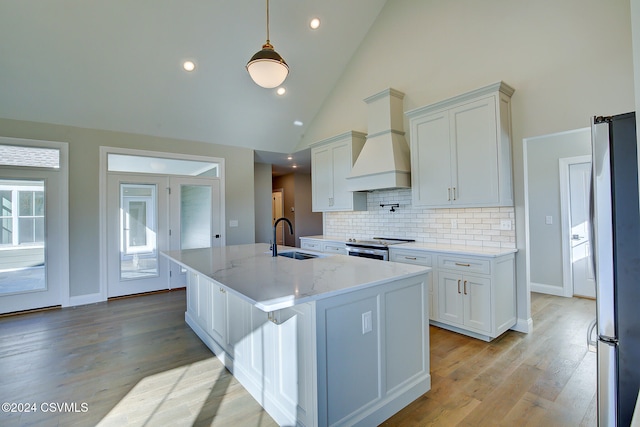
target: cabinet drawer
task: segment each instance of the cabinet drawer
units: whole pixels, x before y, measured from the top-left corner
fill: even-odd
[[[463,272],[468,272],[484,274],[491,274],[490,260],[486,259],[450,256],[440,255],[442,256],[438,256],[438,267],[442,269],[453,270]]]
[[[321,243],[318,241],[301,240],[301,249],[306,249],[313,250],[322,251]]]
[[[430,267],[432,266],[432,255],[427,253],[417,251],[405,250],[395,250],[395,249],[391,251],[390,258],[391,261],[409,264],[413,264]]]
[[[346,245],[342,244],[334,243],[324,243],[322,251],[325,252],[330,253],[347,254]]]

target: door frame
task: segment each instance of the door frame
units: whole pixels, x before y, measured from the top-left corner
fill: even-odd
[[[570,173],[569,169],[571,165],[585,163],[591,163],[591,156],[587,155],[582,156],[568,157],[559,159],[560,206],[561,210],[562,253],[563,287],[563,296],[568,297],[573,297],[573,276],[572,261],[570,216],[571,212],[570,193],[569,187],[570,185]]]
[[[73,305],[86,304],[108,300],[108,293],[107,258],[108,254],[107,247],[107,184],[108,170],[107,159],[109,154],[120,154],[151,157],[212,162],[219,164],[221,225],[222,235],[222,245],[226,243],[225,212],[225,159],[216,157],[168,152],[153,151],[105,146],[99,146],[99,153],[100,157],[99,166],[99,275],[99,292],[94,294],[87,295],[82,297],[82,301]]]

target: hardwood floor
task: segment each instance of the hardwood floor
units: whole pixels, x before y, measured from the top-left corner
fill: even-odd
[[[0,426],[180,425],[273,426],[274,422],[200,341],[184,322],[185,292],[178,291],[79,307],[0,318],[0,403],[35,404],[36,413],[0,413]],[[432,390],[385,422],[384,426],[497,426],[596,426],[596,354],[586,351],[586,326],[595,316],[594,301],[532,294],[533,334],[523,334],[510,331],[490,344],[431,326],[431,358]],[[66,411],[54,410],[66,403]]]

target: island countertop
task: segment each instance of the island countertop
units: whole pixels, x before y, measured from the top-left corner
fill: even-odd
[[[266,312],[287,308],[298,304],[342,294],[350,291],[382,284],[389,280],[415,276],[429,272],[430,268],[420,266],[387,262],[343,255],[332,255],[317,253],[321,257],[304,260],[298,260],[280,256],[272,258],[269,244],[259,244],[242,245],[163,252],[163,255],[187,269],[211,278],[221,286]],[[283,252],[293,250],[310,253],[314,252],[279,245],[278,251]]]

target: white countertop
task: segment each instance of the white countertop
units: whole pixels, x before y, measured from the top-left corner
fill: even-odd
[[[496,257],[518,252],[516,248],[504,248],[462,245],[439,244],[414,242],[388,246],[391,249],[406,249],[430,251],[455,254],[477,256],[483,256]],[[347,239],[333,236],[316,235],[300,237],[303,238],[335,242],[347,243]]]
[[[432,269],[414,265],[387,262],[343,255],[323,254],[321,258],[297,260],[280,256],[272,257],[268,244],[248,244],[225,247],[162,252],[165,256],[186,268],[211,278],[227,290],[254,304],[258,308],[267,312],[289,307],[302,303],[329,297],[381,284],[390,280],[420,275]],[[293,250],[310,253],[314,252],[291,247],[279,246],[278,253]]]

